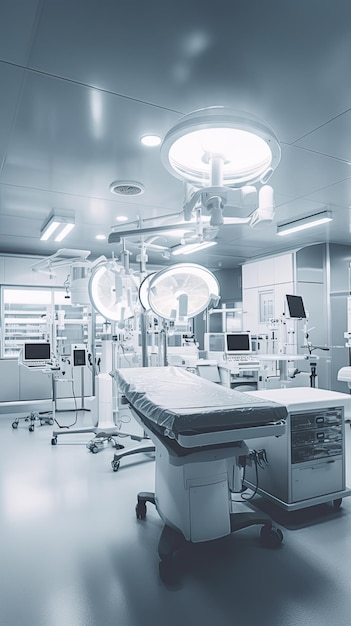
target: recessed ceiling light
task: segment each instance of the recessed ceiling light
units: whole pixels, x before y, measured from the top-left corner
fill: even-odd
[[[161,138],[157,135],[145,135],[140,138],[141,143],[144,145],[148,147],[152,147],[159,146],[161,142]]]
[[[123,215],[121,215],[116,217],[116,221],[121,222],[123,222],[128,221],[128,217]]]
[[[96,234],[96,239],[99,240],[105,240],[106,238],[106,236],[102,234],[98,234],[97,236]]]

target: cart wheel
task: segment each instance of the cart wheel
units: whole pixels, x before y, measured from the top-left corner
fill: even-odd
[[[120,466],[120,461],[112,461],[111,464],[112,468],[114,472],[117,472]]]
[[[92,453],[95,454],[97,453],[99,449],[97,445],[94,444],[89,447],[91,448],[89,448]]]
[[[333,505],[334,509],[340,509],[342,502],[342,498],[338,498],[333,501]]]
[[[263,542],[266,547],[274,548],[279,547],[283,540],[283,535],[282,531],[278,528],[265,526],[261,526],[260,535]]]
[[[34,426],[32,423],[29,427],[29,432],[33,432],[34,430]]]
[[[57,438],[56,436],[52,438],[51,441],[51,445],[53,445],[53,446],[57,444]]]
[[[19,428],[18,427],[18,423],[19,422],[15,421],[12,423],[12,428],[15,429]]]
[[[147,510],[146,505],[143,501],[142,503],[137,503],[135,510],[136,510],[136,515],[137,519],[144,520],[146,517],[146,512]]]
[[[48,422],[50,424],[48,425],[53,425],[54,423],[54,419],[52,418],[50,418]]]

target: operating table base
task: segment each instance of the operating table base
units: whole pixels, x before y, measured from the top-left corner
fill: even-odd
[[[158,547],[158,552],[160,560],[159,567],[159,572],[161,580],[167,584],[174,584],[178,581],[178,577],[172,566],[172,558],[174,554],[184,546],[193,542],[188,541],[180,531],[165,524],[161,534]],[[283,540],[283,535],[280,529],[274,527],[271,518],[267,515],[263,513],[246,512],[230,513],[230,525],[232,533],[238,530],[254,525],[262,525],[260,531],[260,536],[263,543],[266,547],[274,548],[279,547]],[[152,492],[142,492],[137,495],[136,515],[138,519],[145,520],[147,511],[145,503],[149,502],[156,505],[155,494]]]

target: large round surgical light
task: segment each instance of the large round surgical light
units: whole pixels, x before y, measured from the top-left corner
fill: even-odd
[[[161,318],[169,320],[176,320],[190,318],[194,317],[210,306],[215,306],[219,300],[219,285],[217,280],[213,274],[208,270],[200,265],[183,263],[168,267],[156,273],[151,279],[149,285],[149,296],[148,298],[151,310]]]
[[[123,323],[123,321],[134,316],[135,312],[135,308],[138,301],[138,286],[133,275],[126,274],[123,267],[115,263],[105,262],[96,266],[91,275],[89,283],[89,294],[91,302],[94,307],[102,316],[108,320]]]
[[[259,181],[265,183],[279,163],[281,151],[278,140],[272,129],[264,122],[252,115],[219,106],[215,106],[196,111],[185,116],[166,134],[161,149],[161,158],[166,168],[175,176],[196,186],[221,185],[236,187]]]
[[[145,277],[142,281],[139,287],[139,300],[144,310],[148,311],[150,308],[148,296],[149,294],[149,288],[151,279],[155,276],[156,272],[153,272]]]

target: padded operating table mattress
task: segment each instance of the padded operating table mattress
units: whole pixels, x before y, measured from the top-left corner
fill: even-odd
[[[285,432],[285,419],[287,415],[286,406],[273,402],[260,399],[216,384],[180,368],[172,367],[151,367],[149,368],[126,368],[115,370],[114,375],[121,391],[144,424],[156,427],[157,431],[178,442],[182,446],[187,447],[225,443],[261,436],[280,435]]]

